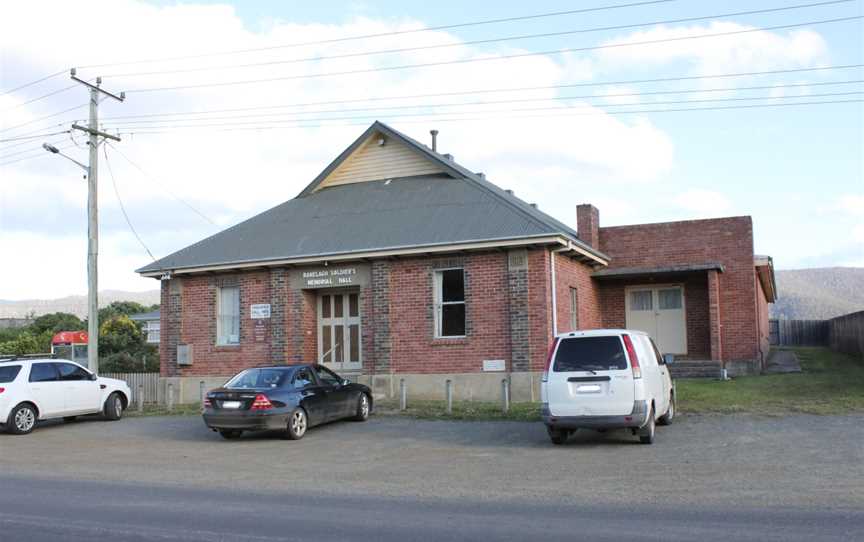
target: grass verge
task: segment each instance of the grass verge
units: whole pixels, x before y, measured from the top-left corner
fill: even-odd
[[[745,413],[768,415],[781,415],[791,413],[803,413],[823,415],[864,412],[864,361],[823,348],[788,348],[796,353],[801,363],[803,373],[740,377],[726,382],[714,380],[678,380],[677,385],[679,411],[683,413],[716,414]]]
[[[515,421],[540,421],[540,403],[511,403],[509,412],[503,413],[501,403],[468,401],[454,401],[452,413],[446,413],[446,401],[426,400],[409,400],[406,411],[400,411],[398,401],[390,400],[378,400],[375,405],[375,414],[386,416],[404,416],[421,419],[443,420],[480,421],[498,420]]]
[[[175,405],[173,410],[169,411],[164,405],[145,404],[142,412],[138,412],[137,405],[133,405],[124,412],[124,417],[169,416],[182,416],[201,415],[201,406],[198,404],[189,404]]]

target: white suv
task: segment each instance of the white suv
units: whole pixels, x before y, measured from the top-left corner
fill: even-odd
[[[546,370],[543,375],[541,386],[542,416],[552,442],[556,444],[563,444],[570,434],[580,428],[605,429],[628,428],[644,443],[653,444],[656,424],[668,425],[674,417],[676,402],[675,387],[666,364],[672,361],[671,356],[662,356],[651,338],[642,331],[605,329],[573,332],[558,335],[551,346]]]
[[[119,420],[123,411],[130,403],[131,391],[126,382],[114,379],[99,377],[78,364],[64,360],[42,359],[14,359],[0,359],[0,425],[13,434],[27,434],[33,430],[38,420],[63,417],[66,421],[74,420],[75,416],[102,413],[109,420]]]

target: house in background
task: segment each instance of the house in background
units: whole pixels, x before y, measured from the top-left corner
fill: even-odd
[[[751,218],[741,217],[601,228],[599,211],[591,205],[574,205],[578,231],[455,162],[451,155],[438,153],[434,136],[430,148],[376,121],[295,198],[138,270],[144,276],[161,279],[161,372],[181,390],[181,400],[196,400],[201,379],[215,385],[245,367],[316,360],[350,377],[368,381],[378,395],[393,396],[403,378],[414,397],[443,397],[445,380],[452,380],[457,399],[493,399],[499,397],[502,379],[508,379],[514,400],[539,399],[539,380],[553,333],[580,329],[624,326],[649,331],[664,352],[677,354],[676,370],[717,377],[724,368],[735,374],[760,370],[768,349],[767,305],[776,297],[771,258],[754,256]],[[560,194],[577,200],[579,194]]]
[[[129,318],[133,321],[141,324],[141,328],[145,335],[145,343],[157,345],[160,343],[161,331],[161,319],[160,310],[149,312],[130,315]]]

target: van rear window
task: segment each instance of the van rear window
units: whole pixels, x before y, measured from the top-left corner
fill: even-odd
[[[618,370],[627,369],[627,362],[620,338],[616,336],[567,338],[561,340],[556,353],[553,368],[554,372]]]
[[[20,371],[21,367],[20,365],[15,365],[9,366],[3,365],[5,366],[0,366],[0,383],[9,383],[13,381],[17,376]]]

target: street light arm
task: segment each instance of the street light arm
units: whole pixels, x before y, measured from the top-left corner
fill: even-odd
[[[50,153],[57,154],[69,160],[85,170],[85,171],[89,176],[90,169],[89,167],[69,156],[61,152],[58,148],[43,142],[43,148]]]

